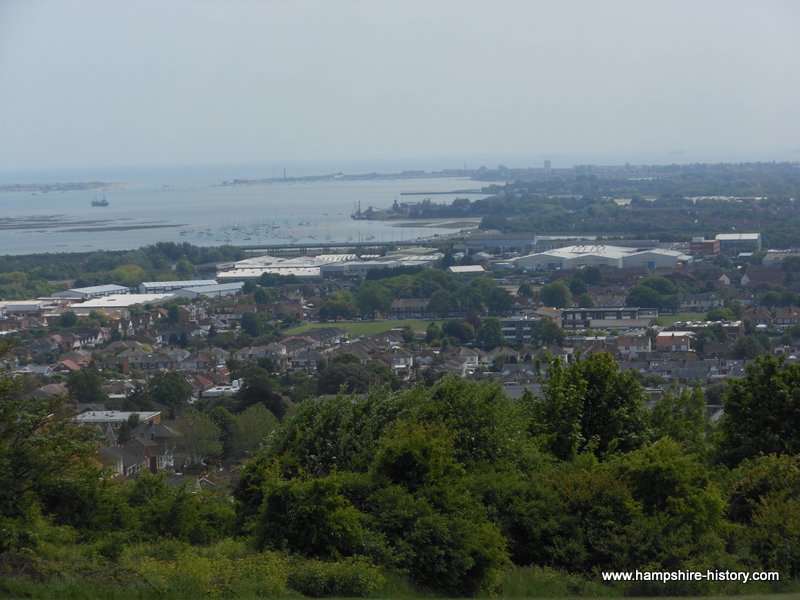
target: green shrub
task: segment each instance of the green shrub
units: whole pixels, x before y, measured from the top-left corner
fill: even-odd
[[[577,596],[603,597],[621,595],[618,591],[598,582],[589,581],[581,576],[558,571],[549,567],[537,567],[519,567],[507,570],[503,577],[500,596],[504,598],[547,598]]]
[[[356,597],[372,596],[385,585],[385,578],[380,569],[362,557],[357,557],[335,562],[327,562],[316,560],[299,560],[292,565],[292,569],[288,579],[288,587],[306,596],[315,597],[343,596]]]
[[[232,540],[224,540],[214,546],[206,548],[195,548],[183,545],[174,545],[170,548],[161,548],[150,546],[135,547],[123,553],[123,562],[157,591],[169,597],[201,597],[224,598],[254,596],[273,597],[285,595],[289,569],[289,560],[281,554],[269,552],[261,553],[250,552],[243,543]],[[171,551],[173,556],[166,557]]]

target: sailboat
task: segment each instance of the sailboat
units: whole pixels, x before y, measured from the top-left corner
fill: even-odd
[[[104,207],[109,205],[109,203],[105,196],[104,192],[102,199],[98,200],[99,199],[95,198],[91,201],[91,206],[96,207]]]

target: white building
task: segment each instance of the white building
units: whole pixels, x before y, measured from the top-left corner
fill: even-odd
[[[727,255],[737,254],[740,252],[754,252],[760,250],[762,245],[761,233],[727,233],[725,234],[717,234],[714,238],[720,242],[720,252]]]
[[[69,309],[79,316],[87,316],[94,311],[95,312],[106,313],[115,317],[127,317],[130,312],[130,308],[135,305],[139,305],[143,306],[147,304],[156,305],[161,304],[176,296],[170,293],[162,293],[160,294],[126,294],[106,296],[89,300],[71,305]]]
[[[591,266],[604,266],[618,268],[641,267],[648,269],[653,269],[663,267],[674,267],[679,263],[691,262],[691,256],[675,251],[654,248],[645,250],[633,248],[605,245],[578,245],[555,249],[545,252],[524,256],[515,260],[515,266],[528,270],[565,270]]]
[[[223,283],[215,285],[182,288],[174,291],[176,296],[192,300],[201,297],[212,298],[235,295],[241,292],[244,283],[240,281]]]
[[[194,287],[214,286],[218,285],[218,281],[213,280],[184,280],[168,281],[142,282],[139,286],[139,294],[154,294],[163,293],[185,288]]]
[[[131,290],[124,286],[110,284],[108,285],[101,285],[78,288],[74,288],[54,293],[52,296],[58,298],[84,300],[92,298],[97,298],[112,295],[127,294]]]

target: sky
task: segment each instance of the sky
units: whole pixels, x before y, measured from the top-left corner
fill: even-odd
[[[546,157],[555,164],[588,156],[596,163],[708,162],[800,159],[800,3],[795,0],[242,0],[0,0],[0,170],[222,164],[270,164],[313,162],[331,168],[372,162],[422,168],[455,168],[495,160],[514,166],[540,166]]]

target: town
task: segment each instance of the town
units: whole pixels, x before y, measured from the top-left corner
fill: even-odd
[[[653,405],[668,391],[698,385],[705,391],[708,416],[717,420],[722,410],[720,399],[730,377],[743,377],[747,364],[766,352],[795,363],[800,332],[800,251],[763,249],[760,233],[719,234],[709,241],[698,237],[679,249],[663,249],[659,243],[586,241],[585,237],[479,234],[449,241],[441,248],[405,248],[382,255],[324,254],[289,257],[267,255],[182,268],[203,275],[193,279],[141,282],[136,287],[114,284],[69,288],[36,298],[0,301],[0,332],[16,344],[3,362],[7,371],[24,378],[31,395],[69,395],[79,422],[100,426],[104,436],[103,460],[120,476],[135,476],[144,470],[182,472],[213,463],[232,467],[258,446],[259,434],[248,448],[212,439],[206,453],[183,453],[179,432],[183,410],[194,406],[205,419],[219,406],[230,416],[250,417],[244,397],[252,387],[267,382],[274,397],[270,416],[281,418],[306,398],[341,392],[364,393],[372,386],[408,387],[449,374],[469,380],[498,382],[512,399],[528,390],[538,395],[551,358],[567,363],[606,352],[643,384]],[[259,436],[265,436],[278,420],[266,418]],[[220,471],[235,479],[232,469]]]
[[[410,222],[447,220],[453,232],[397,242],[370,239],[214,247],[167,240],[133,250],[0,256],[0,423],[4,436],[0,506],[8,519],[0,559],[42,575],[45,596],[59,595],[43,569],[98,570],[99,576],[77,576],[119,589],[109,574],[118,570],[174,595],[179,581],[193,581],[193,595],[227,596],[240,587],[254,596],[367,596],[402,589],[462,596],[522,588],[526,597],[554,584],[552,595],[654,592],[643,583],[594,584],[598,570],[649,565],[757,566],[788,578],[758,589],[784,591],[798,574],[793,555],[775,554],[767,538],[800,536],[775,515],[794,514],[797,500],[797,392],[800,387],[800,216],[795,205],[796,165],[773,164],[595,167],[477,170],[472,177],[494,180],[480,199],[397,204]],[[50,540],[70,531],[63,558],[47,556],[47,542],[28,542],[35,526]],[[675,584],[660,592],[696,593],[698,584]],[[34,585],[26,575],[7,579],[22,592]],[[46,558],[33,565],[26,551]]]

